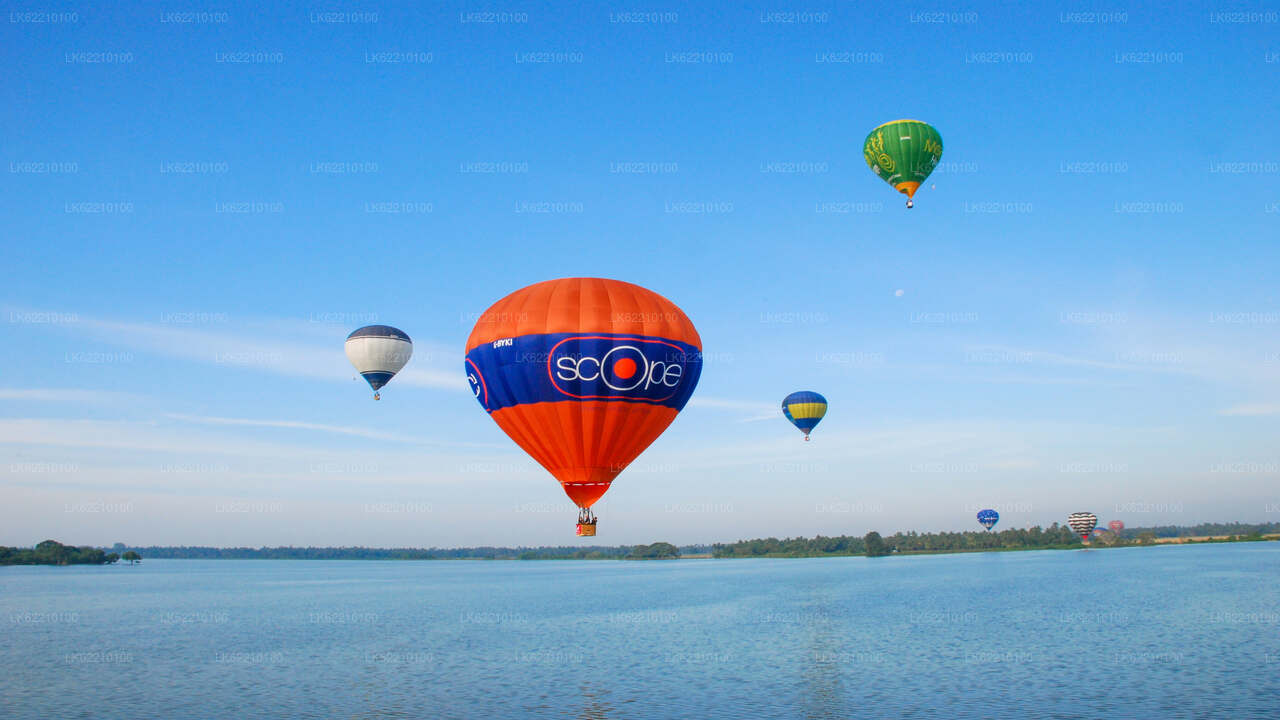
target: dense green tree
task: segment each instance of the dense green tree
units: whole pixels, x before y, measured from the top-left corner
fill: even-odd
[[[650,545],[638,545],[633,548],[627,558],[630,559],[665,559],[678,558],[680,555],[680,550],[676,546],[663,542],[658,542]]]
[[[52,540],[47,540],[39,543],[35,546],[34,553],[36,558],[40,564],[52,564],[63,565],[70,564],[71,552],[71,548]]]
[[[52,540],[46,540],[29,549],[25,548],[8,548],[0,547],[0,565],[61,565],[84,564],[102,564],[106,562],[106,556],[103,550],[87,546],[77,547],[67,546]]]
[[[878,532],[874,531],[870,531],[863,538],[865,549],[865,553],[867,557],[874,557],[887,556],[891,554],[891,549],[885,542]]]
[[[142,559],[140,555],[136,552],[131,550],[125,552],[121,557],[130,564],[135,564]]]

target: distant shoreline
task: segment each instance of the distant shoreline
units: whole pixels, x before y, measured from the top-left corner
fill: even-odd
[[[293,561],[308,562],[321,561],[382,562],[525,562],[591,560],[596,561],[640,561],[723,560],[727,561],[759,559],[781,560],[786,559],[816,559],[866,557],[865,553],[834,553],[807,555],[798,555],[777,553],[751,556],[731,556],[717,557],[709,552],[660,558],[614,557],[598,557],[550,556],[534,558],[504,557],[403,558],[307,557],[202,557],[168,556],[150,558],[164,560],[202,560]],[[1272,542],[1280,540],[1280,536],[1270,535],[1262,538],[1229,540],[1225,537],[1175,538],[1143,544],[1104,545],[1100,543],[1017,548],[996,548],[937,550],[918,550],[894,552],[885,557],[1046,551],[1097,550],[1132,548],[1150,548],[1173,545],[1204,545],[1255,542]]]
[[[1234,540],[1226,539],[1231,536],[1203,536],[1195,538],[1162,538],[1149,543],[1106,544],[1100,543],[1027,547],[1005,547],[969,549],[896,551],[885,557],[986,553],[1075,550],[1102,550],[1132,548],[1149,548],[1164,545],[1193,545],[1224,544],[1250,542],[1268,542],[1280,540],[1280,535],[1271,534],[1256,538],[1239,538]],[[709,555],[682,557],[677,559],[703,559],[736,560],[759,558],[774,559],[813,559],[839,557],[865,557],[865,553],[835,553],[800,555],[776,553],[751,556],[714,557]]]
[[[708,553],[659,558],[639,558],[622,556],[584,558],[569,556],[553,556],[534,558],[504,557],[498,558],[470,557],[440,558],[372,558],[337,557],[326,558],[302,557],[223,557],[219,558],[166,556],[150,559],[171,560],[232,560],[269,562],[284,561],[313,562],[320,561],[373,562],[539,562],[572,561],[579,560],[648,562],[714,560],[729,561],[759,559],[779,560],[792,559],[822,559],[866,557],[865,553],[832,553],[816,555],[767,554],[752,556],[737,556],[717,557]],[[1262,538],[1229,540],[1224,537],[1173,538],[1146,544],[1131,543],[1122,545],[1084,544],[1037,547],[940,550],[921,550],[894,552],[886,557],[1046,551],[1099,550],[1134,548],[1150,548],[1173,545],[1183,546],[1225,544],[1252,542],[1276,542],[1280,537],[1271,535]],[[59,566],[67,563],[0,563],[0,567],[13,566]]]
[[[48,539],[33,548],[0,548],[0,565],[100,563],[134,559],[375,560],[638,560],[849,557],[872,556],[921,555],[1042,550],[1071,550],[1086,547],[1070,529],[1055,523],[1048,527],[1014,528],[996,532],[981,531],[929,533],[899,532],[883,538],[873,531],[864,536],[826,536],[741,540],[731,543],[675,545],[659,541],[648,545],[426,548],[312,547],[280,546],[276,547],[128,546],[120,542],[109,548],[71,547]],[[1122,529],[1118,532],[1098,532],[1089,546],[1098,549],[1163,545],[1272,541],[1280,539],[1280,524],[1204,523],[1193,526],[1168,526]]]

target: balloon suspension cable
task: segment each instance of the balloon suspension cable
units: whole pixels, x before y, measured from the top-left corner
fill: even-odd
[[[579,509],[578,522],[581,524],[593,525],[597,523],[597,519],[591,511],[590,508],[583,507]]]

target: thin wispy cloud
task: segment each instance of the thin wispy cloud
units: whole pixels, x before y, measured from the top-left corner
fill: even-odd
[[[784,425],[768,440],[736,441],[666,453],[661,456],[647,456],[647,462],[670,462],[693,469],[751,467],[758,471],[771,472],[770,468],[781,465],[810,464],[822,465],[836,471],[858,466],[856,462],[885,457],[918,457],[925,451],[936,453],[973,452],[982,447],[993,446],[1006,450],[1011,429],[992,425],[956,424],[916,425],[884,429],[850,430],[824,433],[812,443],[804,443],[799,433]]]
[[[291,474],[314,477],[376,473],[381,483],[394,477],[407,483],[426,477],[440,479],[460,475],[474,478],[476,474],[528,464],[513,448],[477,443],[440,442],[421,438],[397,438],[359,429],[298,422],[188,416],[184,418],[165,418],[166,422],[45,418],[0,419],[0,457],[9,461],[9,476],[0,469],[0,485],[31,468],[36,478],[49,478],[58,467],[72,467],[81,480],[94,481],[107,469],[144,474],[162,468],[174,477],[219,482],[229,473],[244,477],[278,477]],[[332,437],[307,438],[305,434],[343,435],[378,441],[339,446]],[[302,434],[271,436],[262,429],[301,430]],[[216,425],[244,431],[229,434],[212,430]]]
[[[1280,403],[1264,403],[1262,404],[1251,404],[1239,405],[1219,411],[1218,415],[1229,416],[1271,416],[1280,415]]]
[[[287,447],[278,443],[269,443],[253,438],[242,438],[230,443],[226,438],[177,432],[154,421],[99,420],[71,418],[0,418],[0,444],[33,447],[49,446],[69,448],[149,451],[169,456],[209,454],[214,455],[240,455],[256,457],[278,457],[284,454],[315,455],[315,449],[299,446]]]
[[[490,443],[477,443],[446,441],[348,426],[341,426],[292,420],[236,418],[209,416],[199,416],[175,413],[166,413],[165,417],[188,423],[218,426],[273,428],[310,431],[417,445],[426,445],[448,447],[494,448],[500,450],[503,446]]]
[[[1191,371],[1181,364],[1142,362],[1138,361],[1139,357],[1155,356],[1149,353],[1130,352],[1131,359],[1125,360],[1125,353],[1112,353],[1110,358],[1072,355],[1035,349],[997,345],[976,345],[965,347],[966,356],[972,358],[980,365],[985,358],[991,358],[991,364],[1004,364],[1009,366],[1030,365],[1078,367],[1129,372],[1186,373]]]
[[[775,405],[758,401],[740,400],[712,397],[695,396],[689,401],[688,405],[695,408],[704,408],[714,410],[724,410],[745,413],[735,422],[755,422],[774,419],[781,417],[780,405]]]
[[[122,392],[63,388],[0,388],[0,399],[7,400],[23,400],[43,402],[91,404],[107,404],[134,400],[140,397],[134,394]]]
[[[279,321],[270,323],[265,331],[252,326],[221,330],[181,325],[103,320],[77,314],[76,322],[47,325],[51,329],[89,336],[99,341],[151,354],[237,370],[332,381],[347,381],[355,374],[342,351],[342,333],[336,334],[333,344],[319,345],[310,323],[292,323],[298,329],[291,334],[284,329],[289,324]],[[402,385],[468,392],[468,385],[461,371],[447,368],[447,361],[456,359],[456,367],[462,367],[457,352],[446,351],[444,344],[415,340],[415,352],[409,366],[396,377],[396,384]]]

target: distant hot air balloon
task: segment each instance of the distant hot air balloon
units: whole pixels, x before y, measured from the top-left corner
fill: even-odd
[[[799,391],[789,394],[782,402],[782,410],[785,417],[794,425],[803,432],[805,441],[809,441],[809,434],[827,413],[827,400],[820,394],[810,391]]]
[[[977,521],[989,531],[999,522],[999,516],[998,512],[992,509],[983,509],[977,513]]]
[[[465,345],[465,370],[476,399],[505,433],[556,478],[579,509],[578,535],[595,535],[596,519],[589,508],[605,493],[615,478],[669,426],[694,392],[702,367],[701,340],[691,321],[673,302],[643,287],[615,280],[591,278],[566,278],[538,283],[514,292],[491,306],[479,319]]]
[[[1108,526],[1112,532],[1117,533],[1124,529],[1125,526],[1122,520],[1113,520],[1108,523]]]
[[[908,196],[907,208],[913,207],[913,197],[918,188],[939,163],[943,149],[941,137],[936,129],[924,122],[904,119],[883,124],[872,130],[864,142],[864,157],[869,167],[880,177],[900,192]]]
[[[1091,534],[1097,523],[1097,517],[1093,513],[1083,512],[1076,512],[1069,515],[1067,523],[1070,528],[1077,534],[1081,536],[1083,542],[1087,543]]]
[[[399,329],[384,325],[372,325],[357,329],[349,335],[345,343],[345,351],[348,359],[374,390],[374,400],[380,399],[379,389],[387,384],[408,362],[412,354],[412,342],[408,335]]]

